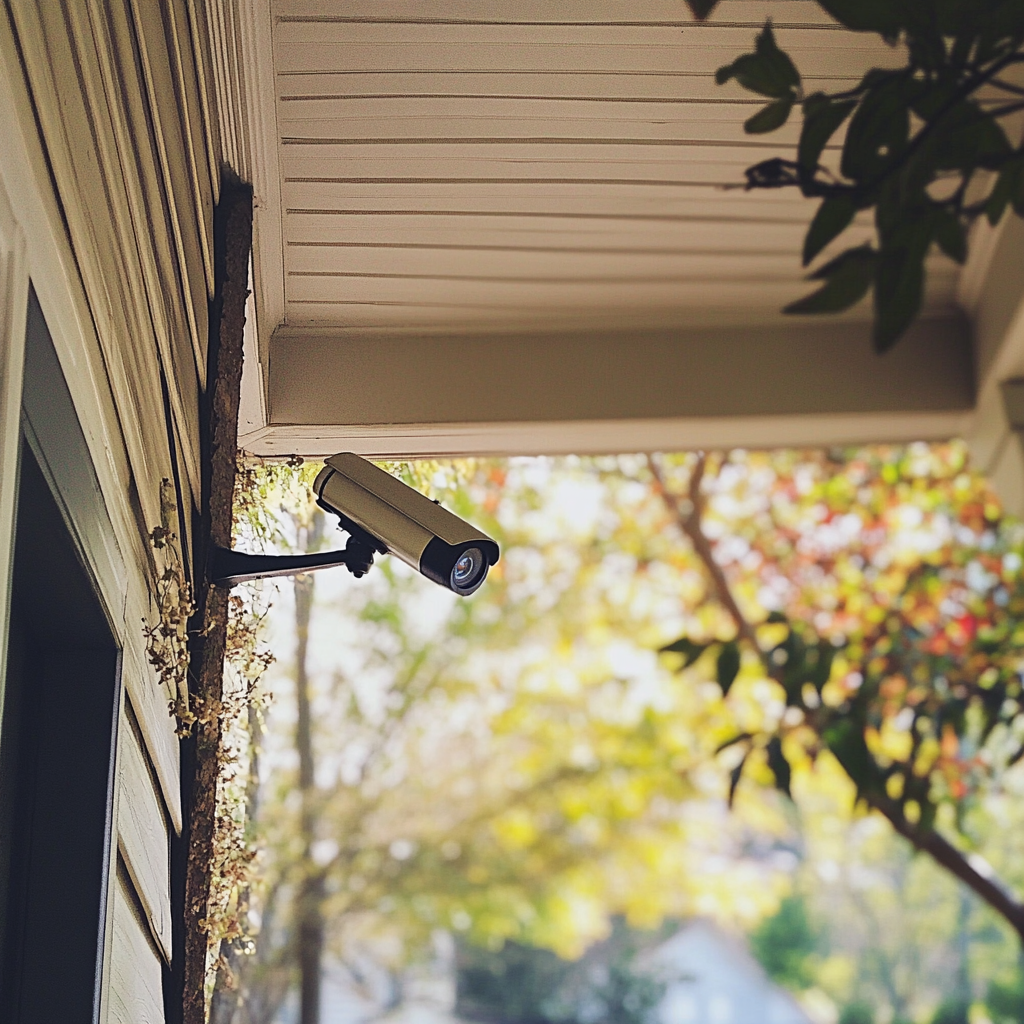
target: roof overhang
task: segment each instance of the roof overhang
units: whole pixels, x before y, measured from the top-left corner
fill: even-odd
[[[867,68],[901,59],[871,37],[842,31],[804,0],[723,0],[709,25],[695,25],[676,0],[550,4],[528,0],[354,0],[341,11],[324,0],[250,0],[221,73],[224,116],[236,119],[239,164],[255,184],[257,200],[253,314],[243,400],[242,443],[256,453],[319,455],[346,448],[372,455],[618,451],[694,447],[834,444],[970,436],[980,465],[1005,481],[1011,462],[1024,508],[1024,466],[1001,405],[999,382],[1024,373],[1024,235],[1018,221],[976,229],[965,271],[940,258],[931,263],[925,315],[908,338],[884,358],[871,353],[866,304],[844,319],[793,320],[779,316],[781,305],[807,290],[797,251],[814,206],[789,193],[753,194],[732,188],[748,164],[794,143],[794,127],[763,140],[744,135],[741,124],[758,103],[733,86],[715,87],[712,70],[746,49],[767,14],[813,86],[854,80]]]

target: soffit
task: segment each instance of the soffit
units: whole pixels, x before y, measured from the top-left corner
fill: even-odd
[[[282,192],[283,260],[261,262],[283,274],[284,320],[289,329],[327,328],[344,335],[513,331],[715,324],[777,321],[781,305],[807,291],[797,255],[813,206],[792,192],[750,193],[725,187],[742,181],[744,167],[795,146],[797,124],[768,137],[745,136],[741,125],[760,103],[734,85],[715,86],[713,70],[747,50],[768,15],[813,90],[852,84],[868,67],[899,63],[902,57],[873,38],[836,28],[813,0],[723,0],[709,25],[695,24],[681,0],[462,0],[272,0],[276,90],[276,140]],[[937,314],[955,305],[956,270],[940,258],[930,273],[928,305]]]

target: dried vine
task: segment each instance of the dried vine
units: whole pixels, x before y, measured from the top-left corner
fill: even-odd
[[[189,654],[189,636],[188,623],[195,610],[192,588],[184,569],[177,529],[177,514],[173,487],[166,477],[161,483],[161,524],[151,530],[149,535],[157,563],[154,597],[157,611],[156,622],[142,621],[148,657],[169,697],[169,709],[176,719],[178,737],[189,734],[197,719],[194,698],[190,693],[188,678]]]
[[[243,594],[232,594],[229,606],[224,693],[219,709],[221,732],[211,886],[207,915],[203,922],[208,941],[207,990],[211,994],[218,973],[223,973],[227,987],[233,987],[233,972],[224,951],[229,945],[236,954],[250,954],[254,951],[252,929],[247,915],[259,851],[252,822],[258,777],[257,764],[262,713],[269,696],[260,687],[261,678],[275,658],[260,637],[268,606],[254,587]]]
[[[258,685],[274,657],[260,637],[268,606],[254,587],[229,597],[223,694],[219,700],[205,699],[189,685],[189,640],[196,633],[187,626],[196,609],[191,585],[186,575],[179,541],[173,485],[166,478],[161,484],[161,522],[149,534],[156,564],[154,599],[157,614],[154,621],[143,620],[147,656],[167,694],[178,737],[187,736],[198,723],[220,722],[220,744],[210,892],[207,913],[200,923],[208,938],[208,992],[219,969],[230,969],[220,951],[228,943],[243,953],[251,951],[252,941],[247,920],[248,902],[258,853],[251,827],[251,806],[255,775],[256,741],[252,734],[267,698]],[[235,499],[244,519],[254,516],[260,504],[257,475],[249,469],[239,473]]]
[[[207,936],[206,996],[209,1002],[216,989],[236,990],[236,972],[233,966],[240,957],[254,953],[254,930],[249,918],[250,897],[255,880],[259,849],[254,823],[258,786],[258,761],[263,709],[271,697],[259,684],[275,658],[262,639],[262,631],[270,605],[259,586],[249,585],[233,592],[229,599],[223,691],[216,707],[203,708],[203,714],[216,714],[220,723],[220,743],[211,871],[211,884],[206,917],[200,922]],[[296,459],[268,472],[261,462],[239,453],[233,501],[233,537],[237,541],[241,532],[248,541],[267,542],[274,532],[268,481],[287,474],[302,463]]]

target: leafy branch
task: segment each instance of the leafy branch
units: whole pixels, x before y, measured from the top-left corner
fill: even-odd
[[[1024,61],[1024,0],[818,0],[820,6],[846,29],[877,34],[892,47],[902,43],[908,59],[902,68],[869,70],[855,87],[841,92],[805,94],[802,77],[792,59],[777,44],[770,20],[757,37],[754,51],[717,70],[717,83],[732,81],[771,101],[744,123],[747,134],[767,134],[786,125],[794,109],[800,106],[803,121],[795,160],[776,156],[746,170],[746,189],[798,188],[804,196],[822,200],[805,236],[802,258],[806,267],[851,226],[858,214],[874,210],[875,240],[848,248],[808,275],[820,289],[784,309],[791,314],[824,314],[845,311],[873,292],[875,350],[884,353],[904,335],[920,311],[924,294],[926,258],[935,247],[961,265],[967,259],[969,227],[983,215],[994,227],[1009,208],[1024,217],[1024,145],[1011,143],[1003,122],[1024,110],[1024,88],[1003,76]],[[823,161],[826,150],[845,125],[838,169]],[[688,5],[701,21],[717,6],[717,0],[693,0]]]
[[[691,471],[686,496],[673,492],[657,459],[647,458],[655,489],[678,526],[689,539],[711,583],[712,595],[733,621],[737,638],[728,641],[698,642],[685,635],[662,650],[683,655],[684,669],[708,652],[716,653],[716,680],[727,698],[741,667],[741,646],[755,653],[766,676],[781,685],[789,712],[775,727],[736,735],[719,749],[740,745],[744,752],[730,779],[731,802],[753,751],[763,751],[777,788],[791,798],[792,767],[783,747],[790,740],[801,743],[812,759],[828,750],[854,784],[860,801],[884,816],[899,834],[958,878],[1010,923],[1024,942],[1024,906],[989,873],[936,830],[936,808],[945,798],[961,811],[968,790],[963,774],[983,768],[982,758],[965,756],[967,746],[979,747],[1013,712],[1006,711],[1020,691],[1017,632],[1009,615],[962,652],[951,652],[926,642],[901,613],[894,613],[858,643],[860,650],[843,652],[859,669],[859,685],[845,690],[838,702],[826,693],[838,648],[776,612],[765,621],[785,635],[767,650],[761,645],[757,628],[742,611],[702,525],[705,502],[702,487],[708,461],[702,453]],[[898,755],[876,742],[885,722],[909,708],[909,748]],[[909,581],[904,598],[930,600],[928,570]],[[1010,764],[1024,757],[1024,747],[1009,755]]]

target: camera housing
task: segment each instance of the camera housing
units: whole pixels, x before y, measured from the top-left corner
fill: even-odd
[[[491,566],[499,560],[499,547],[493,539],[365,459],[352,453],[339,453],[329,458],[314,482],[318,503],[324,510],[338,516],[342,527],[354,538],[380,553],[392,553],[428,578],[462,596],[473,594],[483,583]]]

